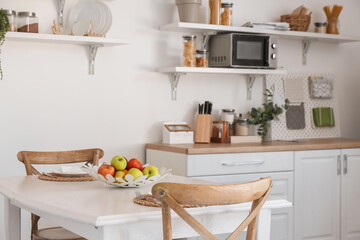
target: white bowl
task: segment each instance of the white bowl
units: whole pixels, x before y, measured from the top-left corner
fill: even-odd
[[[89,164],[89,166],[83,166],[83,169],[91,176],[95,178],[99,181],[101,181],[107,184],[117,187],[129,188],[130,187],[139,187],[153,183],[161,180],[166,177],[171,175],[171,169],[160,168],[159,170],[159,174],[148,178],[148,174],[140,177],[135,180],[133,176],[129,174],[128,173],[125,177],[125,181],[123,178],[117,178],[115,179],[112,175],[108,174],[105,179],[101,174],[98,174],[98,170],[99,166],[97,166]],[[115,182],[116,180],[120,183]]]

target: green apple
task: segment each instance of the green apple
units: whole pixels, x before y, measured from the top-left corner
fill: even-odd
[[[134,181],[135,180],[140,177],[144,175],[142,171],[136,168],[131,168],[128,172],[128,174],[132,175],[134,177]]]
[[[115,179],[117,178],[124,178],[125,174],[125,172],[123,171],[116,171],[114,176],[116,184],[117,183],[121,183]]]
[[[151,165],[147,167],[143,170],[143,174],[146,175],[148,175],[148,179],[149,178],[151,177],[159,174],[159,172],[157,168],[158,167],[156,167],[152,165]]]
[[[117,155],[118,156],[113,157],[111,161],[111,165],[115,168],[116,171],[120,171],[125,169],[127,166],[127,159],[125,157]]]

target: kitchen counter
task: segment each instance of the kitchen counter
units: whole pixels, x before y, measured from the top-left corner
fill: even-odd
[[[276,141],[257,143],[238,143],[230,144],[226,143],[220,144],[221,143],[199,144],[164,144],[160,143],[156,144],[146,144],[146,149],[158,150],[163,151],[186,154],[210,154],[254,152],[264,152],[287,151],[295,151],[316,150],[333,149],[356,148],[360,148],[360,140],[349,139],[339,138],[325,138],[321,139],[309,139],[305,142],[292,142]]]

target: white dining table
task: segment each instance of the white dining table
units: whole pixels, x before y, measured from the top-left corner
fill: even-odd
[[[136,188],[117,188],[98,181],[82,182],[56,182],[39,180],[37,176],[23,176],[19,177],[0,177],[0,192],[5,198],[5,228],[7,240],[21,240],[21,209],[26,210],[52,222],[90,240],[134,240],[149,239],[153,240],[162,239],[162,225],[161,208],[144,206],[134,203],[135,191],[139,191],[143,194],[150,193],[152,184]],[[186,210],[191,214],[214,234],[221,234],[231,232],[245,219],[251,207],[251,203],[242,203],[242,204],[192,208]],[[270,240],[271,209],[291,207],[291,203],[283,199],[269,198],[261,210],[258,223],[258,240]],[[190,237],[197,236],[196,232],[189,227],[182,219],[172,212],[173,238]],[[201,180],[172,175],[161,181],[198,184],[209,184]]]

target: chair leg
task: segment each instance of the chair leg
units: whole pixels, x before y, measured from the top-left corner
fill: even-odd
[[[246,238],[246,240],[255,240],[257,227],[258,216],[259,216],[258,214],[248,226]],[[259,203],[261,200],[262,199],[258,199],[253,201],[251,211],[253,211]]]
[[[171,216],[170,207],[164,202],[161,203],[162,207],[162,214],[163,232],[163,240],[172,240],[172,233],[171,220]]]

